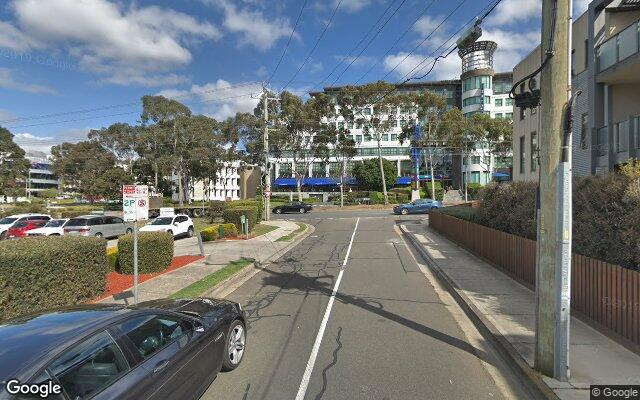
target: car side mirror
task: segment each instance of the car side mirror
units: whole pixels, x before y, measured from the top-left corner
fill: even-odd
[[[174,226],[178,226],[179,223],[178,222],[174,222],[173,224]]]

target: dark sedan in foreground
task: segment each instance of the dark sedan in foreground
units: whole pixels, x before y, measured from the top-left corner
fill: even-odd
[[[308,212],[312,210],[312,205],[307,203],[301,202],[290,202],[273,208],[273,212],[277,214],[285,213],[290,212],[304,213]]]
[[[442,207],[442,203],[440,201],[429,199],[417,199],[409,203],[395,206],[393,210],[395,214],[401,214],[403,215],[421,213],[428,213],[432,210],[437,209]]]
[[[234,370],[242,361],[246,344],[245,316],[239,304],[220,299],[199,298],[195,299],[163,299],[141,303],[135,306],[107,305],[92,305],[76,306],[22,317],[0,323],[0,399],[16,399],[37,398],[46,393],[50,399],[198,399],[220,372]]]

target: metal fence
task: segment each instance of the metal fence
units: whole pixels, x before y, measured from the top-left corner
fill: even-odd
[[[595,326],[614,333],[617,339],[623,338],[622,344],[631,345],[636,352],[640,343],[640,272],[632,270],[574,253],[572,259],[571,294],[571,307],[575,314]],[[429,222],[431,227],[446,237],[486,260],[511,277],[533,289],[535,285],[536,242],[440,213],[430,213]]]

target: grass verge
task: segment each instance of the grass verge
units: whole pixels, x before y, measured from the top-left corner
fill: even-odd
[[[170,298],[191,298],[200,296],[221,282],[243,269],[254,262],[254,260],[249,258],[241,258],[241,259],[233,261],[228,264],[224,267],[200,280],[193,283],[170,296]]]
[[[296,230],[289,234],[285,236],[279,237],[281,238],[276,239],[276,242],[280,242],[289,241],[293,240],[294,237],[301,233],[306,229],[306,225],[302,223],[297,222],[295,223],[299,226]]]
[[[271,225],[260,223],[256,225],[251,233],[250,237],[255,237],[263,235],[272,231],[278,228],[279,227]]]

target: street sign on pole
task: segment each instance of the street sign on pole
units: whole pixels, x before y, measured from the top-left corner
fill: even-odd
[[[133,256],[134,268],[134,303],[138,304],[138,221],[143,220],[148,220],[149,208],[148,185],[123,185],[122,193],[123,195],[123,212],[124,220],[128,222],[134,222],[133,237],[133,242],[134,252]]]

